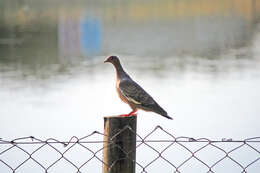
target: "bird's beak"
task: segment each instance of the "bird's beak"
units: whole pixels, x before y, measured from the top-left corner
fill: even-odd
[[[108,61],[109,57],[109,55],[104,61],[104,63],[109,62],[109,59]]]

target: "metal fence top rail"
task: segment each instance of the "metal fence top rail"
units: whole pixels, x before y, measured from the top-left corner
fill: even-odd
[[[221,138],[223,139],[217,140],[212,140],[208,138],[197,138],[181,136],[180,137],[176,137],[171,134],[160,126],[156,126],[149,134],[144,137],[139,136],[141,135],[136,134],[137,138],[136,142],[138,143],[143,142],[154,142],[158,143],[163,142],[167,142],[171,143],[173,142],[184,143],[189,142],[208,143],[221,143],[225,142],[230,143],[259,143],[260,141],[260,136],[243,139]],[[17,138],[10,140],[6,140],[2,138],[0,138],[0,144],[39,144],[46,143],[53,144],[57,143],[64,144],[65,146],[69,144],[80,143],[103,143],[107,141],[101,140],[86,140],[91,136],[92,136],[96,134],[103,136],[105,136],[106,135],[98,131],[93,131],[92,133],[81,138],[75,137],[77,136],[73,136],[67,141],[63,141],[53,138],[49,138],[45,140],[40,139],[33,136],[30,136]],[[157,130],[159,129],[168,134],[171,139],[163,140],[154,140],[146,139]],[[118,132],[118,134],[119,134],[127,129],[132,130],[129,126],[126,126],[125,128]],[[32,141],[26,141],[24,140],[29,140],[28,139]]]

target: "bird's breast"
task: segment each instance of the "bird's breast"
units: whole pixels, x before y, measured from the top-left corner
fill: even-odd
[[[119,97],[123,102],[128,103],[126,99],[126,98],[123,97],[119,89],[120,80],[117,80],[116,83],[116,91]]]

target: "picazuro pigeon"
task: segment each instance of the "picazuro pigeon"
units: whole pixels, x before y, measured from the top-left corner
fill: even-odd
[[[115,56],[110,56],[106,58],[104,62],[109,62],[114,65],[116,73],[116,90],[121,100],[129,105],[132,109],[132,111],[128,114],[124,114],[119,116],[131,116],[135,115],[134,113],[139,109],[141,109],[145,111],[149,111],[154,112],[163,116],[169,119],[172,119],[163,108],[162,109],[153,98],[140,86],[134,81],[131,78],[124,70],[120,63],[119,57]]]

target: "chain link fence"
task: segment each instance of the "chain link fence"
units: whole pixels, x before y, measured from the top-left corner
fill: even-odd
[[[220,173],[224,172],[255,173],[259,173],[260,169],[260,137],[251,138],[240,140],[226,139],[216,140],[212,140],[205,138],[177,137],[158,126],[143,137],[136,133],[137,140],[136,151],[136,172],[141,173],[174,172],[178,173],[195,172]],[[3,173],[32,173],[36,173],[40,172],[47,173],[54,173],[58,172],[67,173],[75,173],[102,172],[102,165],[105,164],[102,160],[103,142],[104,134],[95,130],[93,133],[81,138],[74,136],[68,141],[61,141],[57,139],[51,138],[44,140],[32,136],[8,140],[0,139],[0,172]],[[132,130],[127,125],[120,133],[126,130]],[[125,153],[126,159],[129,153]]]

